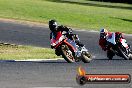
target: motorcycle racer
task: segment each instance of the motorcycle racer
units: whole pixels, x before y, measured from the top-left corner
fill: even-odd
[[[80,41],[78,35],[72,33],[72,29],[62,25],[60,27],[55,20],[50,20],[49,23],[49,28],[51,31],[50,35],[51,47],[53,49],[55,49],[55,53],[57,56],[61,56],[69,63],[77,62],[82,61],[85,63],[87,63],[91,61],[92,59],[91,60],[91,55],[85,47]]]
[[[102,49],[102,50],[107,51],[105,50],[109,50],[109,45],[108,47],[107,40],[106,39],[112,35],[112,32],[110,32],[106,29],[101,29],[100,31],[100,35],[99,44]],[[117,36],[121,36],[123,39],[124,37],[121,32],[115,32],[116,37]]]
[[[107,51],[107,57],[111,60],[115,54],[122,57],[127,60],[130,59],[132,59],[132,53],[130,47],[129,43],[128,45],[124,37],[121,32],[117,32],[113,33],[108,31],[109,30],[103,29],[100,30],[100,34],[99,45],[101,46],[102,50]]]
[[[49,28],[51,31],[50,36],[50,40],[55,39],[56,39],[57,33],[57,32],[61,32],[62,33],[63,32],[71,39],[75,41],[77,45],[82,46],[80,47],[84,46],[80,41],[78,37],[78,35],[74,34],[72,34],[72,29],[71,28],[67,28],[67,27],[62,25],[60,26],[58,25],[56,20],[50,20],[49,23]],[[52,45],[51,43],[51,48],[54,48]],[[74,36],[74,40],[73,38]]]

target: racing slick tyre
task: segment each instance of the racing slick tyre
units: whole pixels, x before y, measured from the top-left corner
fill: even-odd
[[[90,53],[89,55],[89,52],[82,52],[82,60],[84,63],[88,63],[92,60],[91,57],[92,57]]]
[[[129,56],[126,49],[122,47],[118,47],[119,50],[121,55],[125,60],[129,60]]]
[[[129,54],[128,57],[129,55],[129,60],[132,60],[132,51],[129,47]],[[130,48],[130,45],[129,46]]]
[[[112,60],[114,55],[116,55],[110,50],[108,51],[107,52],[107,58],[110,60]]]
[[[67,45],[62,45],[61,48],[62,53],[62,57],[69,63],[74,63],[75,61],[75,59],[72,52]]]
[[[132,53],[130,53],[129,56],[129,60],[132,60]]]

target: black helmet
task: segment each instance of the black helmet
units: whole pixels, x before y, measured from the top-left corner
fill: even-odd
[[[56,31],[56,30],[58,26],[56,20],[50,20],[49,23],[49,27],[51,31]]]

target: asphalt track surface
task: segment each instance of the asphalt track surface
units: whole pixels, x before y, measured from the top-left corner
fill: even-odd
[[[72,88],[70,87],[79,88],[132,88],[132,83],[126,84],[87,84],[83,86],[81,86],[76,83],[76,79],[77,69],[80,65],[81,66],[85,69],[88,74],[90,73],[95,74],[103,74],[101,73],[108,74],[128,74],[132,75],[132,61],[128,60],[124,60],[120,57],[116,57],[112,60],[108,60],[106,57],[106,53],[102,51],[98,45],[98,40],[99,36],[98,32],[78,31],[73,31],[79,35],[80,39],[86,46],[93,56],[95,56],[93,60],[91,63],[85,64],[81,62],[79,63],[74,63],[70,64],[65,62],[66,61],[62,61],[34,62],[8,62],[0,61],[0,88],[39,88],[54,87],[52,88],[59,87],[67,87]],[[6,42],[15,44],[28,45],[43,47],[50,47],[49,35],[50,31],[48,30],[46,26],[40,26],[24,24],[15,23],[7,22],[0,21],[0,41],[2,42]],[[132,36],[125,36],[127,40],[130,44],[132,47]]]

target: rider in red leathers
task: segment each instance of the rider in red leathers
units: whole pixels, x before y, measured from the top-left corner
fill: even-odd
[[[107,29],[102,29],[100,30],[100,34],[99,45],[101,46],[102,50],[107,51],[105,50],[109,50],[109,46],[107,44],[107,40],[106,39],[109,35],[110,37],[112,33],[110,31],[109,33]],[[123,37],[121,32],[115,32],[115,35],[118,36],[122,36],[123,39],[125,37]]]
[[[109,32],[105,29],[101,29],[100,31],[100,35],[99,44],[102,49],[102,50],[107,51],[107,56],[109,59],[113,59],[111,58],[113,57],[109,58],[109,55],[112,56],[116,55],[111,51],[111,50],[110,46],[108,44],[106,38],[107,40],[107,38],[112,36],[112,32]],[[115,36],[119,36],[123,38],[125,37],[121,35],[123,34],[119,32],[115,32]]]

